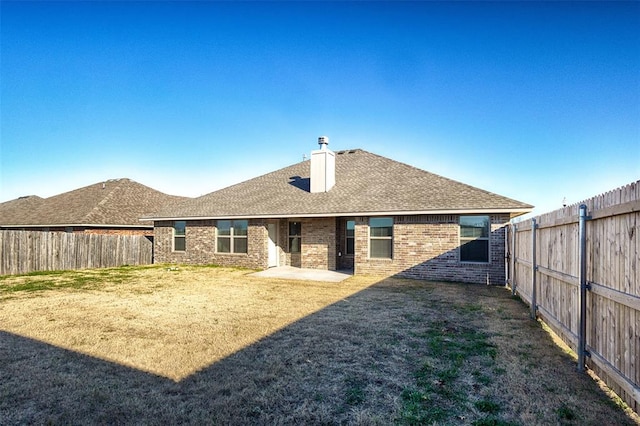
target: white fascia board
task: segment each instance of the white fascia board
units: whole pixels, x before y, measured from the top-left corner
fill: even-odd
[[[354,212],[320,213],[282,214],[256,215],[224,215],[216,216],[166,217],[142,218],[139,221],[179,221],[202,220],[217,220],[240,219],[267,219],[290,218],[306,218],[329,217],[352,217],[375,216],[394,216],[417,215],[440,215],[499,214],[506,213],[510,214],[515,213],[525,214],[533,210],[532,208],[521,208],[517,209],[469,209],[435,210],[405,211],[369,212]]]

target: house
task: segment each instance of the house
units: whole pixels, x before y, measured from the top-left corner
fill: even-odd
[[[505,283],[505,225],[511,218],[531,211],[533,206],[498,195],[359,149],[332,151],[327,148],[328,140],[322,136],[319,149],[311,152],[310,159],[214,192],[167,207],[143,219],[153,221],[155,261],[161,263],[219,264],[261,269],[282,265],[329,270],[352,269],[355,274],[385,274],[436,280],[451,280],[475,283]]]
[[[28,196],[5,202],[0,204],[0,229],[47,231],[132,235],[145,235],[151,237],[153,233],[153,225],[138,221],[141,216],[157,210],[162,206],[187,199],[186,197],[179,197],[165,194],[129,179],[128,178],[108,180],[47,198]]]

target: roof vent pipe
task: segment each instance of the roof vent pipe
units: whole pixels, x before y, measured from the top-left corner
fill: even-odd
[[[318,139],[318,144],[320,145],[320,149],[324,151],[325,150],[327,149],[327,146],[329,142],[329,138],[326,136],[320,136]]]

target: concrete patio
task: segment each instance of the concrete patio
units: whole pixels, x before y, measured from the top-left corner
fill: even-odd
[[[288,279],[299,280],[305,280],[331,282],[340,282],[352,276],[352,274],[346,271],[337,271],[300,268],[288,266],[281,266],[279,267],[275,267],[262,271],[251,274],[252,276],[263,277]]]

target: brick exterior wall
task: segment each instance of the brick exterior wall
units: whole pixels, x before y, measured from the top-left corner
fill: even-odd
[[[301,249],[300,253],[290,253],[288,245],[289,243],[288,238],[289,220],[281,220],[280,236],[281,246],[285,252],[284,256],[286,265],[311,269],[336,270],[336,218],[297,218],[290,220],[302,223],[301,230]]]
[[[86,234],[92,234],[115,235],[137,235],[142,236],[153,237],[154,233],[153,229],[144,229],[126,228],[118,229],[96,228],[88,228],[78,232],[82,232]],[[75,233],[79,231],[74,230]]]
[[[119,228],[115,227],[111,228],[95,228],[89,227],[77,226],[75,227],[33,227],[11,228],[0,228],[1,229],[21,230],[47,232],[66,232],[90,234],[113,235],[136,235],[149,237],[153,237],[154,233],[154,228]]]
[[[336,261],[337,257],[336,246],[336,217],[324,218],[302,219],[301,265],[303,268],[331,270],[336,270]]]
[[[490,256],[490,263],[468,263],[459,261],[459,215],[440,215],[436,216],[394,216],[393,239],[393,259],[369,259],[369,238],[368,217],[356,218],[355,239],[356,250],[354,274],[380,274],[431,280],[454,281],[471,283],[504,285],[505,279],[504,225],[509,221],[509,215],[491,215]]]
[[[268,231],[264,220],[249,220],[247,232],[248,253],[216,253],[216,220],[201,220],[199,221],[187,221],[185,232],[186,244],[185,251],[173,251],[173,222],[169,221],[155,222],[154,247],[154,263],[204,264],[214,264],[226,266],[234,266],[255,269],[267,269],[268,259],[267,245]]]
[[[392,259],[377,259],[369,257],[369,217],[343,218],[303,218],[294,220],[302,223],[301,254],[290,253],[288,245],[288,219],[279,219],[278,224],[278,250],[279,264],[305,268],[334,270],[338,268],[353,265],[354,274],[380,274],[432,280],[454,281],[483,284],[487,283],[503,285],[505,280],[504,261],[504,227],[509,219],[508,215],[491,215],[490,263],[467,263],[459,261],[459,215],[423,215],[418,216],[394,216]],[[182,252],[173,252],[173,222],[156,222],[154,244],[156,263],[214,264],[261,269],[268,268],[268,239],[267,220],[248,220],[248,254],[226,254],[216,253],[216,232],[214,220],[188,221],[186,228],[186,250]],[[355,220],[355,254],[351,260],[344,256],[345,220]]]

